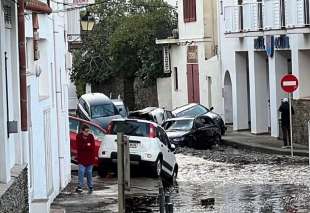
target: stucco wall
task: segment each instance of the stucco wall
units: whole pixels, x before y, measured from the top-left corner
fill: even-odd
[[[293,105],[295,113],[293,116],[293,141],[296,143],[308,145],[309,136],[308,131],[308,122],[310,119],[310,100],[293,100]]]
[[[168,78],[158,78],[157,81],[157,85],[158,103],[159,107],[169,109],[167,110],[172,110],[172,95],[171,97],[172,89],[172,82],[170,77],[166,77]]]

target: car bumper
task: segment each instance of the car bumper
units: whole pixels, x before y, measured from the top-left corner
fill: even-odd
[[[132,154],[130,154],[130,164],[133,165],[147,165],[152,164],[156,161],[142,159],[140,155]],[[113,165],[117,164],[117,152],[112,152],[110,158],[100,158],[100,164],[105,165]]]

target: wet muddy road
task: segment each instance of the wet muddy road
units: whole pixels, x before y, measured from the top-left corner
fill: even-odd
[[[171,195],[175,213],[215,212],[224,213],[281,213],[310,212],[310,169],[307,158],[297,157],[292,159],[288,156],[258,153],[227,147],[221,147],[210,150],[195,150],[187,148],[178,149],[176,155],[179,166],[179,172],[176,186],[167,189],[167,194]],[[95,190],[93,194],[89,195],[85,192],[80,195],[74,192],[77,183],[76,170],[72,170],[72,181],[68,186],[56,199],[52,206],[56,208],[64,208],[68,212],[80,213],[89,212],[106,212],[112,213],[117,212],[117,178],[102,179],[94,174]],[[136,186],[132,191],[133,196],[126,198],[127,212],[158,212],[158,180],[139,176],[132,179],[132,186]]]
[[[286,156],[272,155],[239,150],[233,148],[225,147],[211,150],[194,150],[186,148],[178,150],[177,159],[180,169],[177,181],[177,186],[170,189],[171,193],[171,197],[174,204],[174,212],[227,212],[231,213],[252,212],[272,213],[283,212],[310,212],[310,169],[307,158],[296,157],[292,159]]]

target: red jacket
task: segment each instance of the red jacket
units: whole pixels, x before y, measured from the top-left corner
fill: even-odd
[[[89,134],[85,140],[82,133],[80,133],[76,136],[77,146],[77,159],[78,163],[83,165],[85,166],[92,165],[95,163],[95,159],[97,155],[96,151],[95,150],[95,142],[94,138],[92,134]]]

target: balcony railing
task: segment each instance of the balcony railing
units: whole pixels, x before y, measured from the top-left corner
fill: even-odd
[[[264,0],[263,2],[249,3],[241,4],[243,5],[225,6],[224,9],[225,32],[228,33],[253,32],[275,30],[285,30],[290,29],[310,27],[310,0],[298,0],[294,1],[290,0]]]

